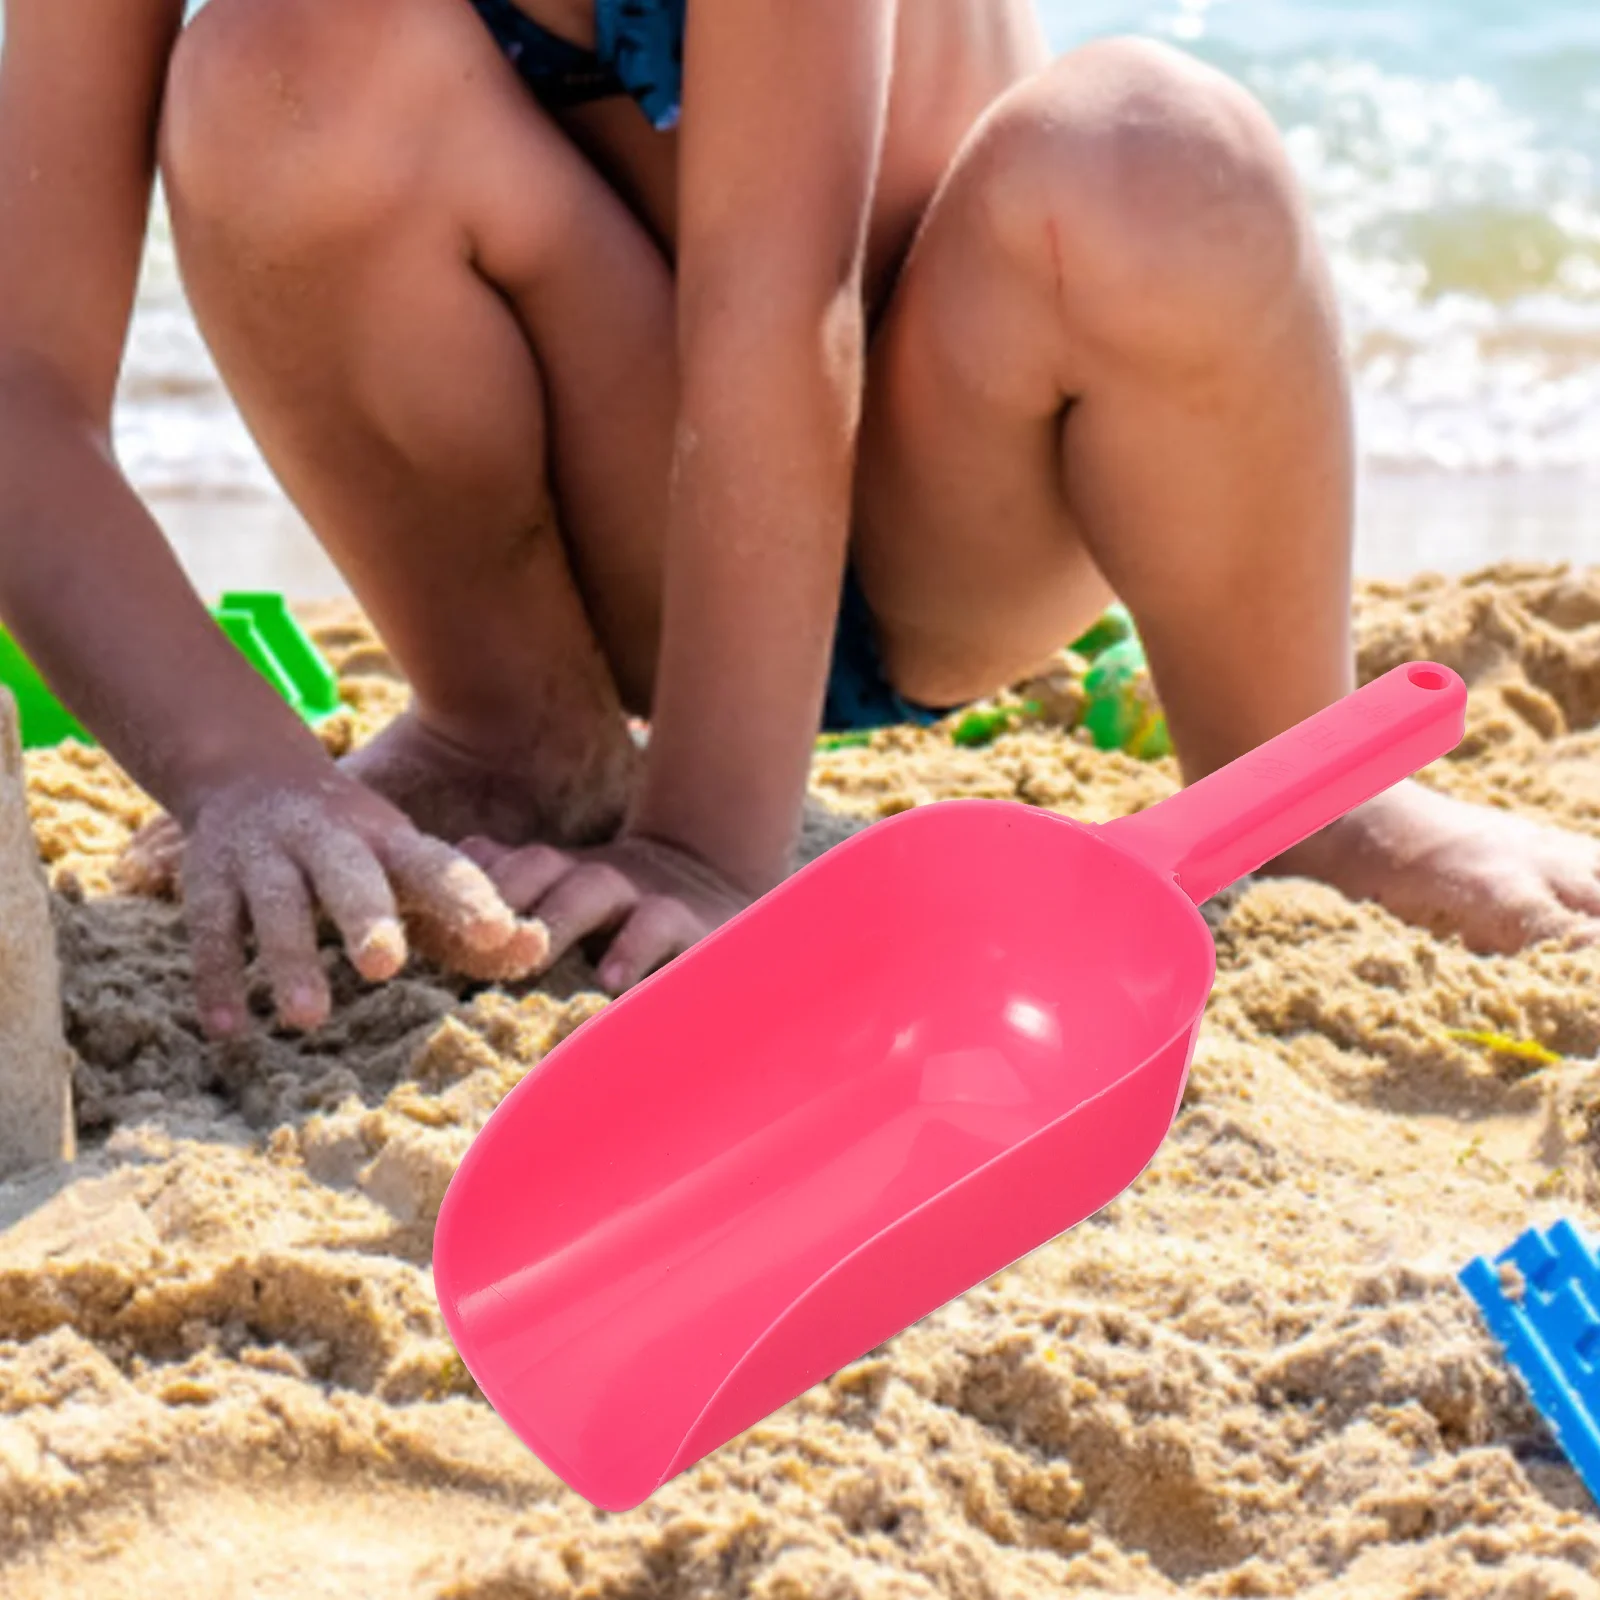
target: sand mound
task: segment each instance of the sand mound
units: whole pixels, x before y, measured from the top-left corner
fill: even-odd
[[[417,969],[377,992],[337,968],[335,1021],[311,1040],[270,1034],[224,1051],[200,1040],[174,910],[107,894],[106,868],[148,805],[101,756],[67,749],[30,757],[31,803],[53,879],[85,1159],[66,1177],[0,1188],[0,1584],[8,1598],[177,1592],[296,1597],[377,1593],[447,1600],[698,1600],[1182,1594],[1577,1599],[1600,1596],[1600,1523],[1453,1282],[1462,1260],[1562,1211],[1592,1220],[1600,1195],[1600,952],[1480,959],[1312,884],[1248,883],[1211,905],[1220,976],[1174,1134],[1137,1186],[1099,1216],[840,1373],[627,1515],[594,1513],[520,1448],[483,1403],[445,1339],[427,1275],[432,1222],[453,1166],[499,1097],[596,1004],[577,960],[533,993],[476,992]],[[1427,776],[1442,788],[1600,832],[1600,576],[1505,568],[1466,581],[1368,587],[1359,612],[1364,673],[1424,654],[1455,664],[1474,686],[1468,741]],[[873,816],[958,793],[1013,797],[1101,821],[1169,792],[1173,769],[1088,750],[1058,729],[1030,727],[973,752],[936,733],[895,730],[818,758],[812,850]],[[385,655],[358,620],[330,610],[315,620],[352,703],[328,733],[338,749],[379,727],[404,696]],[[1548,1066],[1451,1037],[1478,1029],[1539,1043],[1562,1059]]]

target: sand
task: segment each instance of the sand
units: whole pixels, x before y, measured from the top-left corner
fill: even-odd
[[[64,1018],[49,896],[33,833],[16,699],[0,687],[0,1179],[75,1155],[75,1124],[70,1094],[73,1055],[64,1037]]]
[[[477,1394],[445,1338],[428,1277],[431,1223],[453,1166],[496,1101],[598,1001],[575,959],[533,993],[479,992],[415,969],[376,991],[337,967],[334,1022],[306,1040],[271,1034],[222,1050],[199,1039],[174,909],[107,893],[109,864],[149,806],[102,756],[69,749],[30,756],[30,804],[52,880],[83,1157],[67,1174],[0,1189],[0,1590],[7,1597],[416,1595],[434,1600],[798,1600],[1177,1595],[1566,1600],[1600,1598],[1600,1522],[1453,1280],[1461,1262],[1563,1212],[1593,1224],[1600,1191],[1600,951],[1480,958],[1308,882],[1249,882],[1212,902],[1220,975],[1174,1133],[1136,1186],[1097,1217],[852,1365],[625,1515],[595,1513],[521,1448]],[[1474,685],[1468,739],[1427,777],[1440,787],[1600,833],[1600,575],[1502,567],[1470,579],[1365,588],[1358,613],[1364,674],[1420,654],[1458,666]],[[946,795],[1007,796],[1104,820],[1170,791],[1173,769],[1088,750],[1058,728],[1034,727],[966,751],[941,732],[896,730],[818,758],[810,849],[875,816]],[[351,700],[327,735],[336,749],[369,735],[404,699],[388,660],[358,619],[328,608],[313,619]],[[1489,1030],[1540,1043],[1560,1060],[1546,1065],[1450,1038],[1449,1029]]]

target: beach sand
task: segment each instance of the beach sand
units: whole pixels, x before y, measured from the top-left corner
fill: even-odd
[[[416,971],[377,991],[338,968],[336,1018],[313,1038],[263,1035],[226,1051],[200,1042],[174,908],[108,895],[106,869],[149,805],[101,756],[72,749],[29,757],[33,813],[53,882],[84,1157],[70,1173],[0,1188],[0,1592],[9,1600],[62,1596],[429,1597],[433,1600],[899,1600],[1060,1594],[1584,1600],[1600,1596],[1600,1522],[1453,1279],[1461,1262],[1561,1213],[1594,1221],[1600,1182],[1600,953],[1542,948],[1517,958],[1480,958],[1305,882],[1248,882],[1211,903],[1219,977],[1175,1130],[1138,1184],[1099,1215],[835,1376],[626,1514],[597,1514],[539,1466],[479,1398],[445,1338],[428,1277],[431,1224],[452,1169],[495,1102],[598,1001],[574,959],[534,994],[475,993]],[[1459,668],[1473,687],[1467,739],[1427,782],[1600,834],[1600,574],[1503,567],[1469,578],[1364,587],[1358,612],[1363,675],[1424,655]],[[1103,821],[1171,791],[1173,768],[1095,752],[1055,728],[1031,728],[968,751],[937,731],[893,730],[817,758],[812,850],[874,816],[949,795],[1010,797]],[[403,702],[403,685],[360,620],[329,606],[312,618],[351,701],[327,733],[336,749],[367,735]],[[1448,1029],[1487,1030],[1544,1045],[1554,1065],[1451,1038]]]

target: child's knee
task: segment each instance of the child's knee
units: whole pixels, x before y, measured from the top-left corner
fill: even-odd
[[[358,231],[413,197],[419,159],[427,149],[443,82],[440,37],[471,39],[477,18],[453,0],[270,0],[212,0],[180,35],[169,69],[160,135],[161,168],[176,215],[229,230],[267,253]]]
[[[1193,342],[1232,336],[1301,283],[1309,234],[1286,155],[1266,113],[1237,84],[1173,50],[1140,40],[1108,40],[1073,52],[1012,93],[989,122],[976,152],[985,192],[984,211],[999,241],[1057,279],[1059,306],[1096,342],[1123,340],[1179,354]]]

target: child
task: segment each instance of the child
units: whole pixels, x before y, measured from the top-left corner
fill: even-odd
[[[128,0],[112,28],[91,0],[7,0],[0,122],[0,610],[67,701],[184,829],[183,878],[204,1025],[221,1036],[244,1027],[245,933],[252,933],[284,1023],[313,1027],[329,1005],[313,937],[320,902],[363,973],[382,977],[405,955],[396,912],[410,911],[435,951],[476,971],[527,972],[591,935],[603,937],[602,981],[620,991],[737,911],[788,871],[817,727],[927,719],[1024,671],[1121,595],[1140,624],[1186,777],[1200,776],[1350,690],[1351,426],[1330,282],[1280,144],[1259,106],[1220,75],[1154,43],[1101,41],[1053,62],[1025,0],[214,0],[185,28],[180,0]],[[221,640],[108,453],[108,414],[157,158],[189,297],[218,365],[264,454],[347,578],[415,689],[414,710],[339,768]],[[1600,845],[1402,785],[1279,862],[1491,949],[1600,926]],[[626,735],[627,712],[652,720],[642,758]]]

